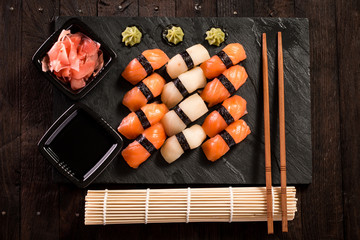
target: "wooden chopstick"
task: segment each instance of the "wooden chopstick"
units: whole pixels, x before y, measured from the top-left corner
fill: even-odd
[[[267,216],[268,234],[273,234],[274,230],[273,229],[273,199],[272,188],[271,165],[271,160],[270,137],[270,128],[269,97],[268,74],[268,65],[267,50],[266,35],[264,32],[262,35],[262,53],[263,75],[263,86],[264,108],[264,121],[265,143],[265,172],[266,182]]]
[[[283,57],[282,36],[282,32],[278,32],[278,80],[279,102],[279,123],[280,145],[280,162],[281,184],[281,199],[282,221],[282,232],[288,232],[287,209],[286,188],[287,184],[286,177],[286,158],[285,135],[285,118],[284,95],[284,80]]]

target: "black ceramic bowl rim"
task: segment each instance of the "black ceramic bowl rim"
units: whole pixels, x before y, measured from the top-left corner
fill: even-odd
[[[106,44],[84,23],[80,19],[76,18],[72,18],[67,21],[46,40],[40,47],[32,57],[32,61],[45,77],[62,92],[72,100],[78,100],[82,98],[91,90],[95,87],[106,74],[109,71],[110,67],[115,61],[117,57],[116,53]],[[101,71],[97,75],[90,78],[84,87],[76,91],[72,90],[69,85],[62,83],[51,71],[45,72],[42,71],[41,61],[46,54],[57,40],[59,35],[63,29],[70,29],[74,27],[83,30],[80,31],[96,42],[100,43],[100,48],[104,55],[104,65]],[[106,61],[106,57],[108,60]]]
[[[74,104],[63,113],[52,125],[46,132],[42,137],[38,143],[38,148],[41,153],[59,172],[76,185],[81,188],[85,188],[95,180],[97,176],[101,174],[105,169],[114,159],[120,152],[123,146],[123,140],[119,134],[100,116],[85,105],[79,102]],[[61,130],[56,133],[59,128],[69,117],[73,113],[78,110],[82,110],[88,114],[92,118],[112,137],[117,145],[115,148],[105,160],[84,180],[80,180],[69,174],[67,170],[63,167],[58,164],[58,160],[47,151],[45,145],[48,139],[54,134],[58,134]]]

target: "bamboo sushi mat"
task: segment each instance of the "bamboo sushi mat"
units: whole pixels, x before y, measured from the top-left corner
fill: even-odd
[[[228,187],[226,188],[192,188],[170,189],[116,190],[89,190],[85,199],[85,225],[127,224],[142,223],[149,223],[202,222],[236,222],[267,221],[266,187]],[[287,187],[287,214],[288,220],[293,220],[297,209],[297,204],[296,191],[295,187]],[[281,187],[274,187],[272,192],[273,200],[273,216],[275,221],[281,221]]]

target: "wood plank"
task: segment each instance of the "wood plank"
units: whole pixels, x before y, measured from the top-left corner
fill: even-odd
[[[296,0],[295,5],[295,12],[297,17],[308,17],[310,24],[310,44],[311,52],[310,56],[311,68],[311,90],[312,112],[312,134],[313,156],[313,182],[306,188],[301,189],[303,239],[343,239],[343,231],[342,182],[340,140],[339,100],[338,67],[336,52],[337,43],[336,42],[335,1],[318,1]]]
[[[84,240],[86,234],[86,230],[84,226],[84,202],[85,190],[79,189],[74,186],[62,184],[60,187],[60,194],[59,198],[60,206],[59,204],[60,212],[60,239],[79,239],[83,238]],[[88,236],[89,240],[94,232],[90,231]]]
[[[216,16],[217,12],[216,5],[216,0],[208,0],[204,1],[200,0],[192,0],[186,1],[180,0],[176,0],[176,17],[191,17],[196,16],[200,17]]]
[[[295,0],[269,0],[269,6],[271,11],[270,12],[270,16],[275,17],[295,17]]]
[[[21,46],[22,52],[20,89],[21,103],[21,171],[21,239],[58,239],[59,224],[58,203],[58,189],[57,185],[51,182],[51,172],[52,168],[40,154],[37,148],[36,143],[45,132],[51,123],[52,91],[51,85],[40,73],[31,62],[31,58],[37,49],[52,32],[51,22],[58,13],[58,3],[56,0],[52,1],[45,1],[40,4],[36,0],[30,1],[23,1],[22,8],[22,42]]]
[[[0,85],[1,92],[0,97],[0,185],[2,192],[0,195],[0,217],[1,221],[0,228],[0,239],[20,239],[20,190],[19,186],[20,180],[20,137],[21,133],[20,124],[20,90],[20,68],[19,64],[13,64],[21,62],[21,48],[18,47],[21,45],[21,1],[16,0],[8,2],[2,1],[0,4],[0,14],[2,22],[0,26],[0,35],[3,39],[0,43],[0,50],[4,55],[0,60],[0,74],[1,78]]]
[[[301,197],[303,193],[303,189],[300,185],[297,189],[297,195],[298,201],[297,205],[298,211],[294,220],[288,222],[288,233],[284,233],[283,234],[280,221],[275,223],[275,235],[282,239],[302,239],[303,228],[302,227],[302,213],[301,215],[302,204]],[[284,1],[274,0],[269,2],[269,4],[271,9],[269,13],[270,17],[296,17],[294,10],[295,0],[288,0]],[[278,121],[278,117],[272,116],[272,121]],[[287,34],[284,30],[283,37]],[[277,156],[280,153],[276,153]],[[272,107],[277,107],[276,105]],[[286,65],[286,62],[283,63]]]
[[[254,16],[257,17],[268,17],[272,16],[270,14],[271,10],[270,9],[269,2],[267,1],[258,0],[254,0],[254,7],[253,12],[254,10]]]
[[[218,0],[217,3],[217,16],[220,17],[228,17],[232,16],[237,17],[252,17],[254,14],[254,2],[253,0],[249,1],[226,0]]]
[[[175,0],[159,0],[153,1],[139,0],[139,16],[147,17],[156,16],[161,16],[174,17],[175,15]]]
[[[19,184],[15,184],[8,182],[0,182],[0,186],[3,190],[2,196],[0,198],[0,216],[1,222],[0,231],[0,238],[5,240],[20,239],[20,201]]]
[[[260,17],[294,17],[295,15],[295,0],[271,0],[265,1],[259,0],[255,0],[254,3],[254,15]]]
[[[358,179],[360,168],[360,154],[359,150],[360,142],[360,129],[358,125],[358,120],[360,117],[360,100],[359,69],[360,43],[358,39],[360,35],[360,8],[359,1],[353,0],[341,0],[336,2],[336,22],[337,36],[340,96],[340,122],[342,169],[344,212],[344,239],[360,239],[360,207],[359,203],[360,195],[360,183]]]
[[[124,0],[120,1],[112,0],[99,0],[98,3],[98,15],[101,16],[121,16],[125,17],[138,16],[139,12],[139,7],[138,0]]]
[[[97,14],[97,0],[90,0],[92,1],[86,0],[60,0],[60,15],[63,16],[96,16]]]
[[[84,215],[84,201],[85,191],[77,188],[72,185],[68,184],[62,184],[59,188],[59,212],[60,216],[59,229],[59,239],[79,239],[83,238],[86,234],[86,230],[83,223]],[[59,16],[97,16],[98,12],[98,1],[96,0],[91,1],[77,0],[61,0],[60,5]],[[94,232],[89,232],[88,238],[91,239]]]

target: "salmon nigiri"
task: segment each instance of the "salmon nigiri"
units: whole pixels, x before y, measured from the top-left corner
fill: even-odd
[[[118,128],[118,131],[128,139],[135,139],[139,135],[147,128],[159,122],[168,111],[168,110],[165,104],[151,103],[153,104],[148,104],[144,106],[139,110],[131,113],[124,118]]]
[[[217,78],[208,83],[207,84],[201,94],[202,99],[209,104],[209,108],[223,101],[237,91],[240,87],[240,86],[244,84],[248,76],[246,72],[244,67],[237,65],[235,65],[226,70]]]
[[[154,71],[162,67],[167,63],[169,59],[167,55],[163,51],[159,49],[149,49],[151,50],[146,50],[141,54],[135,58],[127,65],[125,69],[122,73],[122,76],[128,81],[134,85],[141,81],[143,79]]]
[[[206,134],[210,137],[212,137],[226,128],[228,125],[242,117],[246,112],[246,100],[241,97],[237,95],[235,95],[225,100],[215,111],[214,111],[209,114],[204,121],[202,126]]]
[[[251,132],[249,127],[244,120],[241,119],[236,121],[231,124],[224,130],[218,134],[214,137],[206,141],[202,146],[202,148],[208,160],[215,161],[224,155],[229,151],[230,147],[240,142],[246,138]]]
[[[165,81],[163,77],[156,73],[154,73],[137,84],[136,86],[126,93],[123,99],[122,103],[132,111],[135,111],[146,105],[148,101],[160,95],[162,91],[165,84]]]
[[[246,59],[246,54],[244,49],[242,45],[238,43],[232,43],[230,44],[229,44],[218,53],[200,65],[200,66],[203,70],[205,75],[207,79],[212,79],[218,76],[224,71],[232,66],[237,64],[245,59]]]
[[[149,158],[153,152],[160,148],[163,144],[166,138],[166,135],[163,127],[161,123],[157,123],[144,131],[137,139],[126,147],[121,153],[124,159],[130,167],[134,168],[138,168],[138,166]]]

